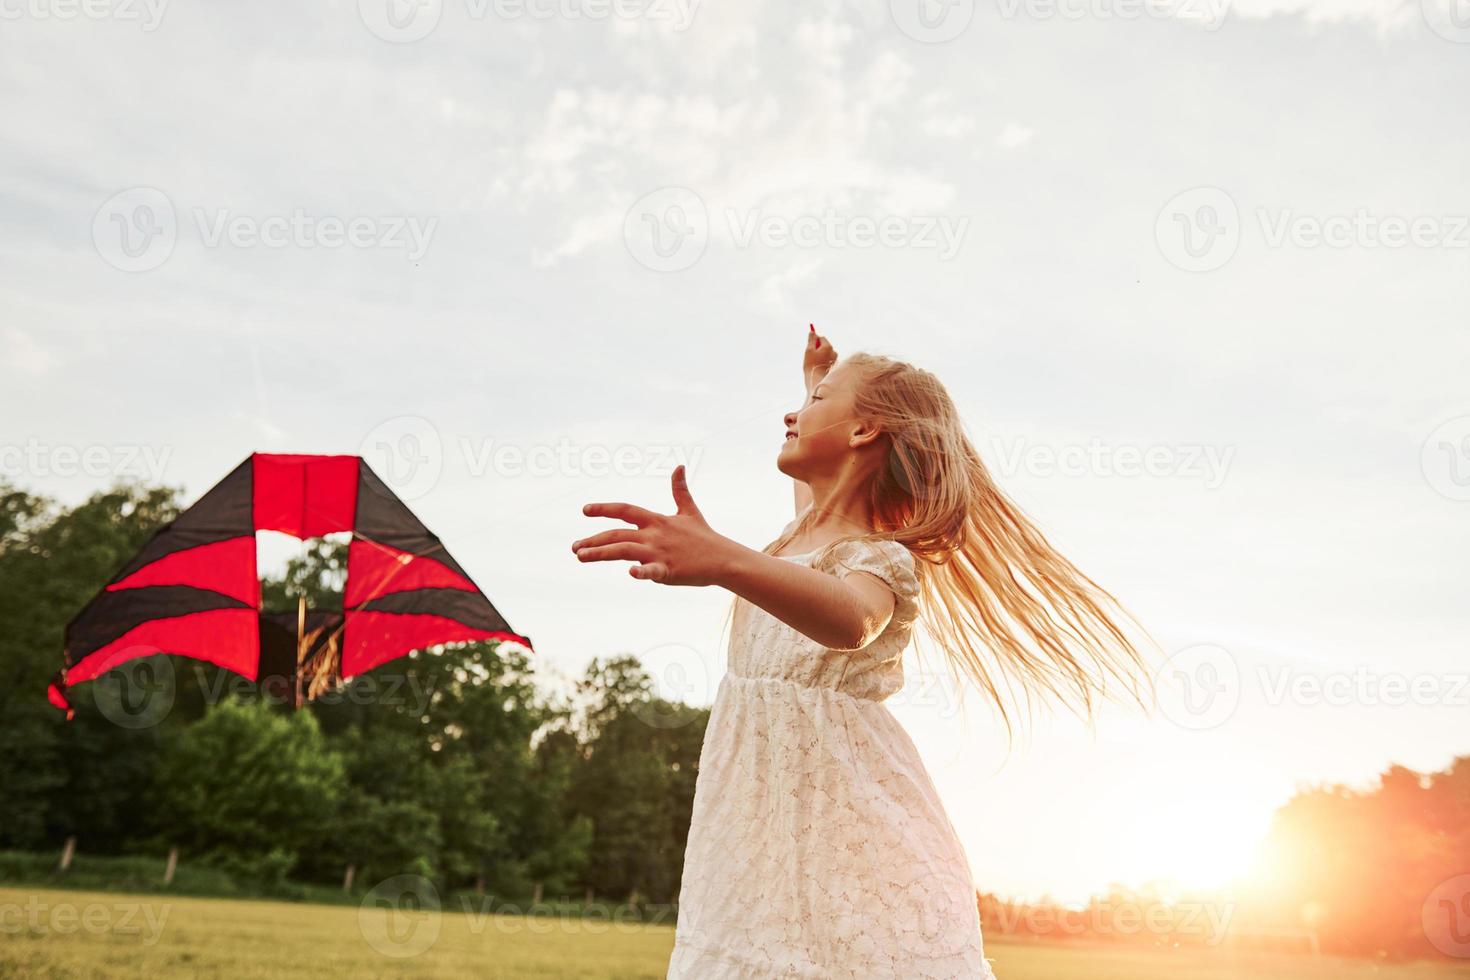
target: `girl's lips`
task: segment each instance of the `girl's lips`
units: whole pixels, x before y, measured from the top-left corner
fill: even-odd
[[[785,438],[788,441],[798,438],[796,434],[791,432],[787,432]]]

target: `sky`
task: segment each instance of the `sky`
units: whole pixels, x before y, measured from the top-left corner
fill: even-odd
[[[811,322],[842,351],[875,350],[934,370],[948,386],[995,478],[1077,563],[1116,594],[1158,640],[1156,709],[1108,709],[1091,729],[1063,712],[1040,713],[1013,744],[978,695],[964,702],[920,656],[891,708],[914,736],[985,891],[1075,900],[1115,882],[1217,885],[1246,869],[1274,810],[1303,785],[1367,784],[1392,762],[1429,771],[1470,750],[1466,582],[1470,572],[1470,124],[1470,8],[1461,0],[1179,0],[899,0],[872,4],[617,0],[366,0],[309,5],[117,0],[0,0],[0,419],[0,476],[70,503],[125,477],[173,485],[192,501],[252,451],[362,453],[405,497],[535,648],[549,682],[576,677],[593,657],[636,653],[669,695],[708,704],[722,671],[726,594],[634,582],[621,565],[578,566],[568,544],[595,529],[580,504],[617,499],[669,510],[672,465],[687,463],[693,495],[716,530],[759,548],[791,518],[791,486],[774,468],[786,411],[800,406],[800,353]],[[264,541],[274,561],[296,546]]]

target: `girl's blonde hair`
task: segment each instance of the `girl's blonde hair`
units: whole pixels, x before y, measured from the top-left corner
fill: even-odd
[[[876,532],[844,538],[894,539],[915,554],[925,627],[943,651],[956,680],[969,677],[996,706],[1009,730],[1012,726],[1010,710],[1018,700],[1030,710],[1035,696],[1057,700],[1092,719],[1100,700],[1120,692],[1142,705],[1139,683],[1146,675],[1144,658],[1131,635],[1146,636],[1112,596],[1064,557],[997,486],[967,436],[948,391],[934,374],[888,357],[858,352],[843,359],[859,371],[855,412],[887,435],[888,454],[870,489]],[[776,552],[804,529],[811,510],[765,550]]]

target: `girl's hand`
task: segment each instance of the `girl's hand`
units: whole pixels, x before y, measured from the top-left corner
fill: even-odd
[[[828,338],[817,334],[812,324],[807,339],[803,367],[804,380],[807,393],[811,392],[838,360],[838,356]]]
[[[627,503],[595,503],[584,506],[583,511],[588,516],[620,519],[636,527],[609,530],[574,542],[572,548],[581,562],[622,560],[638,562],[628,570],[632,577],[672,585],[705,586],[714,584],[731,550],[741,547],[712,530],[695,504],[688,489],[685,467],[681,464],[672,473],[672,489],[677,511],[671,515],[659,514]]]

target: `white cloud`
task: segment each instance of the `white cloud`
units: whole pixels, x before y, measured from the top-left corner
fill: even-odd
[[[52,351],[42,346],[27,332],[17,327],[7,327],[5,331],[5,362],[21,372],[33,376],[39,376],[48,374],[57,361]]]
[[[790,319],[796,312],[790,303],[789,294],[792,288],[801,283],[811,280],[823,264],[821,258],[805,258],[796,262],[789,267],[769,276],[761,283],[758,293],[761,302],[774,314]]]
[[[996,145],[1003,149],[1008,150],[1016,149],[1029,143],[1035,135],[1035,130],[1020,125],[1013,122],[1006,124],[996,138]]]

